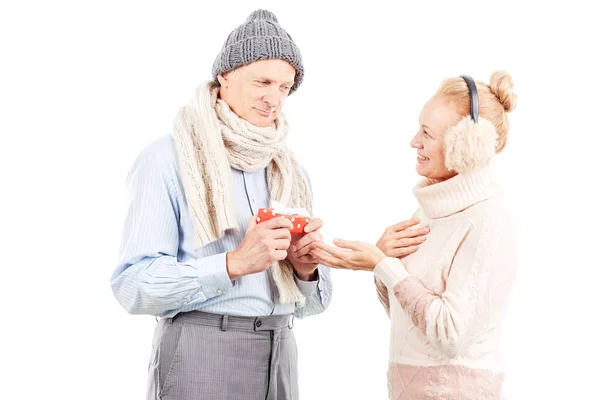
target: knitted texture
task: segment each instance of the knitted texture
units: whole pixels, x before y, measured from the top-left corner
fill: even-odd
[[[456,399],[500,399],[503,377],[501,358],[498,345],[510,289],[516,272],[515,247],[515,236],[510,216],[505,207],[501,190],[487,167],[472,174],[458,175],[444,182],[421,181],[413,191],[421,207],[418,213],[423,226],[430,227],[430,232],[418,251],[401,259],[387,258],[378,264],[375,270],[377,293],[392,321],[389,379],[390,398],[419,400],[433,398]]]
[[[255,171],[266,167],[268,184],[271,198],[289,207],[304,208],[312,213],[312,200],[309,185],[293,154],[284,144],[288,133],[288,125],[282,113],[271,127],[257,127],[238,117],[223,100],[217,98],[219,87],[212,81],[199,86],[196,90],[192,103],[181,108],[174,122],[172,134],[175,140],[183,186],[196,236],[195,248],[199,248],[222,237],[227,229],[239,230],[236,220],[231,179],[231,167],[244,171]],[[303,307],[305,299],[295,283],[292,266],[287,259],[273,264],[270,270],[277,288],[279,303],[293,303]]]
[[[268,59],[282,59],[292,65],[296,69],[295,81],[288,94],[293,93],[302,82],[304,75],[304,70],[301,53],[289,34],[280,26],[276,17],[272,12],[265,10],[257,10],[252,13],[245,22],[230,33],[215,61],[212,70],[213,78],[216,82],[219,74],[229,71],[256,61]]]

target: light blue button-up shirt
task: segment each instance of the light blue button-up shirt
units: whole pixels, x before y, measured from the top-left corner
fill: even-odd
[[[277,304],[274,297],[276,293],[274,283],[268,271],[247,275],[231,281],[226,269],[226,253],[237,249],[243,239],[250,217],[256,214],[260,207],[268,207],[270,202],[265,169],[254,172],[245,172],[232,169],[236,216],[240,228],[239,233],[229,229],[225,236],[194,251],[194,230],[180,177],[174,139],[169,135],[159,139],[143,150],[135,162],[127,177],[128,205],[120,252],[119,262],[111,280],[112,289],[118,301],[130,313],[170,317],[180,312],[198,310],[212,313],[242,316],[258,316],[294,314],[300,318],[323,312],[331,304],[332,286],[329,267],[318,265],[318,280],[309,282],[296,279],[299,288],[307,299],[305,307],[296,309],[293,304]]]

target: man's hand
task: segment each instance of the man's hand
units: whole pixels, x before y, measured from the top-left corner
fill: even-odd
[[[241,244],[235,251],[227,253],[226,259],[227,267],[227,271],[232,281],[246,275],[261,272],[269,268],[276,261],[284,260],[288,255],[287,251],[290,246],[291,240],[291,236],[290,229],[294,228],[291,221],[282,217],[275,218],[260,224],[256,224],[256,216],[251,216],[247,230]]]
[[[425,241],[425,235],[430,232],[428,227],[415,229],[410,227],[417,225],[420,221],[417,217],[407,221],[403,221],[391,226],[386,229],[381,237],[377,242],[377,246],[387,257],[401,258],[416,251],[419,245]]]
[[[293,234],[287,257],[293,266],[298,279],[306,281],[312,281],[316,280],[318,276],[316,271],[318,264],[318,260],[310,253],[317,248],[317,243],[322,241],[322,236],[318,230],[322,227],[323,223],[321,219],[315,218],[307,224],[304,230],[305,234]]]

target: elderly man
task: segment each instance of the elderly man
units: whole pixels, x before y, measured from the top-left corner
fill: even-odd
[[[320,240],[321,219],[312,219],[301,234],[291,234],[292,221],[282,217],[257,222],[257,209],[269,207],[274,200],[290,208],[302,208],[311,212],[312,198],[309,178],[285,143],[289,127],[281,111],[285,99],[300,86],[304,71],[299,49],[271,12],[259,9],[230,34],[213,66],[213,79],[197,88],[192,103],[181,108],[175,120],[172,133],[148,146],[135,161],[127,180],[129,200],[119,262],[111,281],[113,292],[122,306],[131,314],[148,314],[160,317],[155,333],[149,370],[148,399],[246,399],[298,399],[296,344],[292,329],[294,316],[301,318],[323,312],[331,302],[332,286],[328,268],[317,264],[311,252]]]

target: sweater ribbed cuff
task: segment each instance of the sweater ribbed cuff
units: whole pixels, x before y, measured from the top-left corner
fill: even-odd
[[[402,263],[400,259],[396,258],[387,257],[379,262],[376,266],[374,270],[375,277],[376,277],[384,283],[388,289],[391,289],[397,284],[406,278],[410,275]]]

